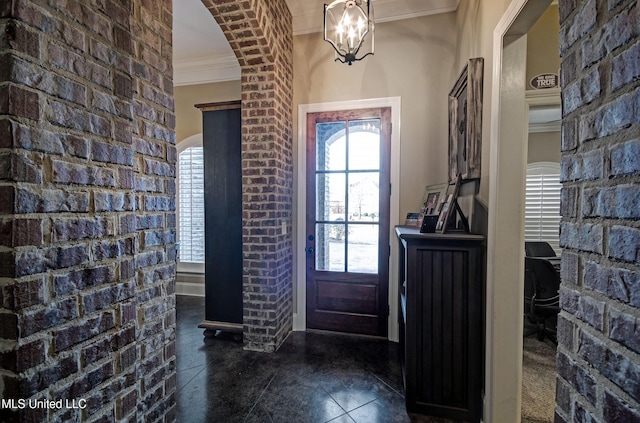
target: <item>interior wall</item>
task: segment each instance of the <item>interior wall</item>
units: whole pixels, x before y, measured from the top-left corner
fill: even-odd
[[[561,134],[559,131],[552,132],[529,133],[528,140],[528,146],[527,163],[544,162],[551,162],[560,163],[561,151],[560,152]]]
[[[456,44],[454,66],[454,71],[446,86],[452,86],[455,80],[469,58],[484,57],[483,108],[482,153],[479,197],[483,202],[488,203],[489,193],[489,166],[490,148],[489,144],[491,124],[490,119],[492,83],[493,65],[493,34],[497,24],[510,3],[510,0],[470,0],[460,2],[456,16]]]
[[[401,219],[407,212],[418,211],[418,206],[426,185],[445,182],[447,178],[447,141],[448,133],[447,100],[454,59],[452,52],[455,48],[455,12],[392,22],[377,24],[375,35],[375,54],[351,66],[334,61],[334,50],[323,38],[321,33],[294,36],[294,124],[297,125],[297,106],[305,104],[398,96],[402,97],[402,147],[400,162],[401,176],[399,215]],[[297,134],[294,134],[294,149],[297,144]]]
[[[176,139],[178,143],[183,140],[193,135],[202,133],[202,112],[193,105],[197,104],[221,102],[240,100],[241,96],[241,87],[240,80],[230,81],[202,84],[180,86],[174,87],[174,94],[176,114]]]
[[[559,49],[559,27],[558,5],[550,5],[549,7],[532,27],[527,34],[527,58],[526,79],[527,89],[532,89],[529,83],[532,78],[543,73],[553,73],[559,75],[560,62]]]

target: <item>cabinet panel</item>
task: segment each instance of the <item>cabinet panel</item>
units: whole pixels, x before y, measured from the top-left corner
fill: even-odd
[[[242,286],[242,176],[241,149],[241,111],[239,102],[226,104],[223,109],[203,110],[203,137],[205,178],[205,322],[200,326],[211,329],[241,330],[243,321]]]
[[[401,343],[404,349],[404,370],[407,407],[409,411],[473,422],[480,421],[483,378],[483,282],[481,266],[484,248],[484,239],[479,236],[446,234],[448,235],[421,234],[416,230],[405,228],[396,228],[400,241],[399,288]]]

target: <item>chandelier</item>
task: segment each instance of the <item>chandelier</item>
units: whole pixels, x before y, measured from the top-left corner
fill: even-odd
[[[358,61],[369,55],[374,55],[374,25],[373,8],[370,0],[335,0],[330,5],[324,4],[324,40],[330,43],[336,51],[336,60],[351,65],[353,61]]]

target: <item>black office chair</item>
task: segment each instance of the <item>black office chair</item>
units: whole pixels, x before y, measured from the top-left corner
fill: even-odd
[[[548,242],[542,241],[525,241],[525,256],[530,257],[557,257],[555,252]]]
[[[537,335],[538,340],[542,341],[546,338],[557,344],[556,330],[557,318],[560,309],[559,304],[559,296],[560,276],[549,261],[541,258],[525,257],[525,280],[524,295],[525,317],[532,328],[524,333],[525,337],[533,334]]]

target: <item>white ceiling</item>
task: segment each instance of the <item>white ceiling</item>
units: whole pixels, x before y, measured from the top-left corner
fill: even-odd
[[[222,32],[210,13],[199,0],[173,0],[173,50],[174,80],[175,86],[240,79],[240,71],[237,61]],[[455,11],[460,0],[373,0],[375,23],[377,23],[447,12]],[[323,17],[323,5],[330,0],[285,0],[292,14],[294,35],[318,32],[322,31]]]

